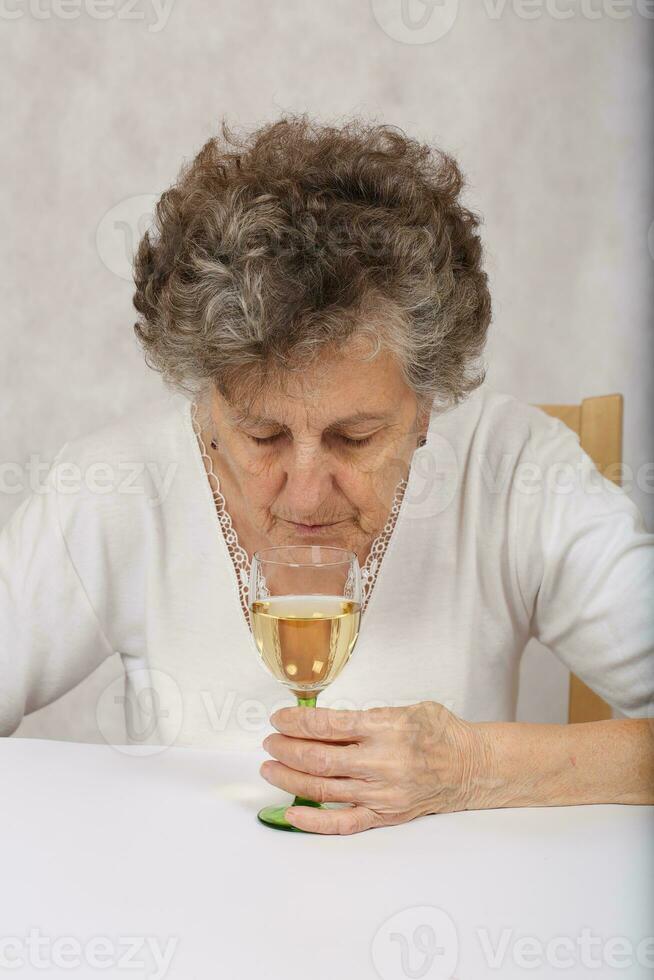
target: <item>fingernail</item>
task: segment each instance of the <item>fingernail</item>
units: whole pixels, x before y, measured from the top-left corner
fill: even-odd
[[[290,823],[294,823],[295,818],[295,814],[293,808],[289,808],[285,813],[284,815],[286,820]]]

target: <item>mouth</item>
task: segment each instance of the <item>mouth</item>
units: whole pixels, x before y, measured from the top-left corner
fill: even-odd
[[[330,524],[304,524],[291,521],[286,522],[297,532],[301,534],[319,534],[328,530],[339,524],[343,523],[342,521],[329,523]]]

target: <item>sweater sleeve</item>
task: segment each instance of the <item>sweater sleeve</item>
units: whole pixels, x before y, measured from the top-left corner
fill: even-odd
[[[111,655],[114,651],[98,620],[72,561],[61,528],[58,511],[57,464],[55,460],[41,488],[23,501],[0,533],[0,736],[10,735],[18,726],[23,716],[53,701],[75,686]]]
[[[647,531],[642,514],[623,488],[604,477],[580,445],[578,436],[565,424],[534,407],[526,451],[516,471],[513,491],[516,510],[516,568],[526,611],[531,617],[531,633],[609,704],[627,717],[651,717],[654,706],[654,535]]]

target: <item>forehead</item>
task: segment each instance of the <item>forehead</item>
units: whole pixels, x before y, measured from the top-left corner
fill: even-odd
[[[415,398],[407,386],[396,362],[386,351],[371,359],[362,359],[347,352],[332,356],[323,356],[313,369],[293,378],[286,377],[280,388],[276,383],[253,394],[234,392],[228,403],[229,412],[235,422],[261,425],[305,423],[311,426],[340,426],[378,423],[396,419]]]

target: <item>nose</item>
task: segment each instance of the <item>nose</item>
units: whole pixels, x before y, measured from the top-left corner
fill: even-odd
[[[285,500],[287,512],[291,515],[291,519],[301,523],[314,523],[330,519],[329,511],[329,501],[334,489],[334,476],[325,453],[318,449],[306,447],[299,447],[287,464],[286,471]]]

